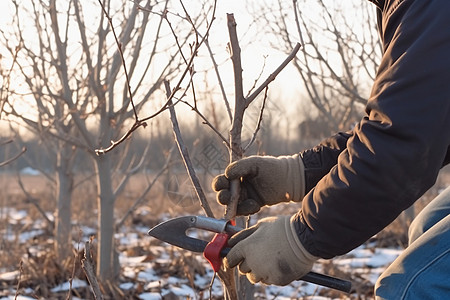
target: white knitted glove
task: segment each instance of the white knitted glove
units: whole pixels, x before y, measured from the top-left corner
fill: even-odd
[[[289,216],[281,216],[262,219],[255,225],[245,230],[241,231],[230,238],[228,245],[232,247],[224,262],[230,267],[238,266],[239,271],[247,276],[248,280],[253,283],[260,281],[265,284],[286,285],[295,280],[299,279],[312,270],[313,265],[319,258],[312,255],[302,246]]]
[[[292,201],[298,202],[302,200],[305,194],[304,164],[300,156],[298,154],[291,156],[282,156],[278,157],[268,156],[251,156],[232,163],[226,168],[225,173],[218,176],[213,180],[212,187],[217,193],[216,197],[218,202],[227,206],[231,198],[231,194],[229,189],[231,180],[239,179],[241,183],[241,193],[236,215],[247,215],[255,213],[263,206]]]

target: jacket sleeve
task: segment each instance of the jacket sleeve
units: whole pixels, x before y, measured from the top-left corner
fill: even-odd
[[[316,146],[314,148],[306,150],[300,153],[305,169],[305,182],[306,194],[317,184],[317,182],[329,172],[333,166],[337,165],[337,159],[339,155],[346,148],[347,140],[351,135],[350,131],[346,133],[339,133],[326,139]]]
[[[337,157],[337,163],[310,191],[303,200],[301,210],[296,216],[294,223],[302,243],[311,254],[324,258],[329,258],[346,253],[358,246],[389,224],[405,209],[411,205],[428,189],[434,184],[441,166],[448,162],[448,151],[450,143],[450,48],[450,31],[443,28],[450,28],[450,0],[432,1],[406,0],[402,1],[387,1],[382,15],[382,38],[384,53],[366,108],[366,114],[346,141],[346,146]]]

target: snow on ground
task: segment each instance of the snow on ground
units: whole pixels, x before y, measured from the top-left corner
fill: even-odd
[[[216,299],[223,295],[220,280],[216,277],[211,287],[210,284],[214,274],[211,268],[201,254],[194,254],[158,241],[146,235],[148,227],[137,227],[123,229],[115,236],[119,243],[121,272],[121,281],[119,288],[125,291],[141,290],[138,299],[149,300],[163,299],[167,295],[180,299],[210,299],[210,290]],[[375,248],[373,244],[367,243],[345,255],[334,259],[332,264],[345,273],[356,274],[373,284],[384,269],[401,253],[402,249],[384,248]],[[261,299],[275,299],[279,300],[296,299],[326,300],[331,298],[319,296],[322,287],[301,281],[296,281],[284,287],[256,285],[256,298]],[[24,243],[29,239],[36,238],[43,233],[41,222],[36,220],[34,226],[27,226],[27,231],[23,231],[18,235],[12,230],[7,228],[0,231],[3,240]],[[3,212],[3,216],[9,215],[8,223],[12,226],[29,223],[26,213],[20,210],[8,209],[7,213]],[[12,270],[0,269],[0,281],[11,281],[19,277],[19,270]],[[69,280],[59,285],[48,287],[53,293],[68,291],[70,287]],[[86,281],[76,278],[72,282],[72,289],[85,288],[89,285]],[[0,293],[0,300],[14,299],[15,289],[11,287],[9,294],[4,292]],[[31,287],[22,287],[18,300],[36,299],[27,296],[27,288],[32,292]],[[82,241],[88,239],[91,234],[95,233],[94,229],[87,227],[81,227],[84,234]],[[28,249],[29,253],[42,251],[37,245]],[[349,299],[349,297],[339,293],[337,299]],[[322,272],[322,268],[319,264],[313,271]],[[83,249],[83,242],[76,244],[77,249]],[[130,251],[136,248],[140,251]],[[77,232],[81,226],[77,226]]]
[[[19,277],[20,273],[19,270],[13,270],[15,271],[1,273],[0,276],[0,281],[11,281]]]
[[[50,290],[55,293],[56,293],[64,291],[68,291],[71,289],[69,288],[75,289],[88,286],[87,282],[83,280],[75,279],[70,282],[68,281],[58,285]]]
[[[13,295],[9,296],[0,298],[0,300],[35,300],[35,298],[24,296],[20,295],[16,297]]]

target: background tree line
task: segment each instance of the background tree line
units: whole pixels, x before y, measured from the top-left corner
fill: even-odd
[[[71,252],[71,199],[77,184],[75,176],[80,173],[89,173],[96,185],[99,237],[97,275],[103,280],[114,280],[118,271],[117,254],[114,248],[115,217],[114,206],[116,199],[136,174],[150,170],[159,174],[168,169],[173,157],[174,140],[167,110],[174,107],[178,110],[185,144],[198,165],[208,146],[213,145],[217,149],[216,158],[222,154],[227,158],[216,167],[223,168],[228,158],[226,143],[232,120],[231,111],[237,107],[226,103],[233,93],[230,81],[225,79],[230,73],[230,48],[225,49],[226,37],[215,34],[216,2],[191,3],[167,0],[163,1],[40,1],[10,0],[11,24],[0,31],[3,61],[1,67],[2,82],[1,119],[7,123],[14,142],[0,148],[0,158],[6,158],[25,145],[28,152],[1,170],[21,169],[26,166],[40,170],[55,187],[55,250],[60,260]],[[323,138],[339,130],[347,130],[359,119],[370,88],[370,80],[374,78],[380,51],[377,37],[373,7],[359,0],[337,5],[334,1],[316,0],[272,1],[248,2],[250,26],[238,35],[244,51],[249,44],[260,43],[282,55],[287,55],[299,41],[302,47],[292,61],[295,76],[288,82],[301,91],[294,101],[283,101],[285,90],[272,90],[256,99],[243,120],[242,142],[251,141],[253,133],[258,133],[254,142],[244,155],[259,154],[277,155],[297,152],[314,145]],[[120,140],[133,124],[133,120],[146,119],[146,129],[139,128],[120,145],[106,155],[97,155],[96,150],[111,147],[111,141]],[[247,78],[245,84],[250,93],[272,70],[264,65],[248,67],[255,78]],[[167,102],[163,81],[178,83],[171,103]],[[272,56],[268,55],[266,60],[274,64]]]
[[[333,133],[333,129],[318,120],[297,121],[297,125],[294,130],[288,129],[279,122],[269,116],[263,125],[255,145],[248,150],[248,155],[258,154],[279,155],[298,152],[305,148],[314,146],[321,139]],[[55,149],[45,149],[43,137],[28,133],[25,137],[16,136],[14,143],[10,143],[0,147],[0,158],[6,160],[23,147],[27,147],[27,153],[13,162],[1,168],[0,172],[8,172],[13,174],[27,168],[31,168],[38,172],[50,174],[56,172]],[[151,136],[152,146],[147,154],[152,157],[142,171],[157,171],[166,163],[164,154],[173,145],[173,136],[168,123],[157,129],[144,129],[145,133],[150,130],[158,131]],[[223,148],[220,141],[216,139],[211,140],[211,136],[207,129],[195,122],[191,128],[187,126],[183,132],[186,144],[195,154],[201,151],[211,143],[219,149]],[[134,157],[142,155],[148,143],[148,136],[137,133],[135,138],[128,148],[128,152],[124,154],[123,163],[118,169],[124,173]],[[74,173],[94,172],[88,156],[85,152],[76,152],[73,169]],[[290,130],[289,136],[285,133]],[[225,154],[224,149],[221,150]]]

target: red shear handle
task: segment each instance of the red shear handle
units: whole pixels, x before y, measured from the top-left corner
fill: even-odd
[[[209,261],[215,272],[219,271],[221,267],[222,262],[222,258],[226,256],[230,249],[231,248],[226,248],[228,240],[230,235],[226,233],[217,233],[212,240],[205,248],[203,253],[205,258]],[[342,291],[348,293],[350,293],[352,286],[351,282],[343,279],[333,277],[326,275],[313,272],[309,272],[304,276],[298,279],[315,284]]]
[[[221,267],[223,254],[221,255],[222,250],[224,249],[227,244],[230,235],[226,233],[217,233],[214,237],[211,242],[209,242],[205,248],[203,253],[204,257],[208,260],[212,267],[215,272],[219,271]]]

